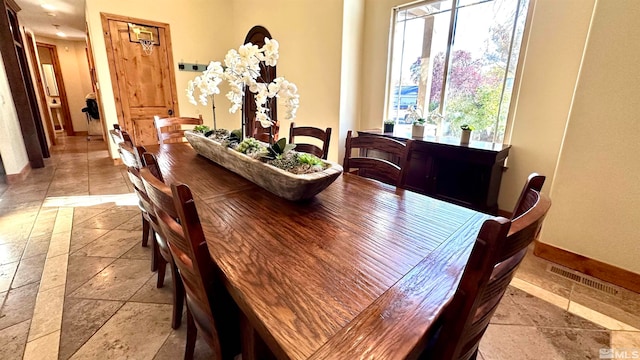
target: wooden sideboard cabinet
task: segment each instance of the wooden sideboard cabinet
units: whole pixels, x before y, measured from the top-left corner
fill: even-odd
[[[505,161],[509,153],[510,145],[473,141],[468,145],[460,145],[457,137],[425,137],[423,138],[412,138],[416,141],[407,166],[406,189],[424,194],[436,198],[480,211],[496,215],[498,211],[498,205],[497,201]],[[367,130],[358,132],[359,136],[383,136],[390,137],[403,141],[411,138],[410,126],[408,132],[401,128],[392,133],[384,133],[379,130]]]

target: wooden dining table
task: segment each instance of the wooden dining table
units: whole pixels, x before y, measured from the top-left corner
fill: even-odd
[[[453,294],[481,225],[491,216],[351,174],[343,174],[325,190],[308,201],[292,202],[280,198],[199,155],[187,143],[147,147],[156,154],[166,183],[186,183],[193,193],[211,257],[225,276],[230,293],[253,327],[276,357],[284,359],[403,359],[424,342],[424,337]]]

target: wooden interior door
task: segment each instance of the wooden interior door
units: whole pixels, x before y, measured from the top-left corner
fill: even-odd
[[[162,117],[173,116],[179,116],[169,28],[168,24],[107,14],[102,14],[102,21],[105,32],[105,38],[118,117],[118,121],[121,127],[128,131],[137,145],[149,145],[158,143],[157,135],[153,123],[154,114]],[[145,53],[141,45],[136,39],[136,29],[143,29],[143,33],[152,32],[154,44],[150,54]]]

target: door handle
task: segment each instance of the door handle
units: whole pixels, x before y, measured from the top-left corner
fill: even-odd
[[[172,109],[168,109],[168,115],[171,115],[169,116],[173,115],[173,110]]]

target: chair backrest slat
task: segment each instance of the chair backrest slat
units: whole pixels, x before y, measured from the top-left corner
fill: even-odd
[[[159,116],[154,116],[154,125],[156,129],[159,143],[161,144],[170,143],[182,142],[186,141],[184,137],[185,128],[184,130],[183,125],[190,125],[191,127],[204,124],[201,114],[199,118],[183,117],[160,118]]]
[[[318,128],[305,126],[299,127],[295,127],[295,123],[293,121],[290,126],[289,139],[289,143],[296,144],[296,151],[309,153],[326,160],[328,155],[328,151],[330,143],[331,133],[331,128],[327,128],[324,130]],[[296,142],[294,137],[311,137],[322,141],[322,148],[313,144]]]
[[[353,169],[357,169],[357,174],[369,178],[381,181],[391,185],[399,186],[402,178],[406,160],[408,145],[414,140],[408,140],[406,144],[394,139],[380,136],[364,136],[352,137],[352,131],[348,130],[345,146],[345,157],[343,162],[344,172],[349,172]],[[353,149],[359,149],[360,154],[356,156],[351,155]],[[376,157],[372,155],[386,156],[390,158]],[[397,159],[398,165],[391,160]]]

